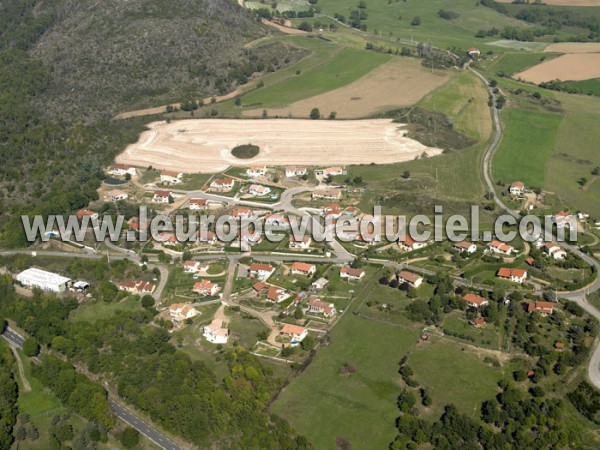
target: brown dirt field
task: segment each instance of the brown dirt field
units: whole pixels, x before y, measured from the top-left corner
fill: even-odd
[[[261,21],[264,25],[270,26],[286,34],[296,35],[309,34],[306,32],[298,29],[286,27],[270,21],[266,19],[262,18]]]
[[[174,170],[190,173],[213,173],[222,171],[231,166],[245,166],[262,163],[271,166],[302,165],[306,166],[344,164],[366,164],[373,163],[386,164],[412,160],[424,153],[433,156],[441,153],[441,149],[427,147],[405,136],[401,124],[396,124],[387,119],[359,120],[309,120],[263,119],[257,120],[197,119],[170,122],[154,122],[148,125],[149,130],[141,134],[137,143],[129,145],[115,160],[120,163]],[[230,153],[235,146],[249,143],[257,145],[262,149],[255,158],[244,160],[236,159]]]
[[[543,4],[544,3],[548,5],[563,6],[600,6],[600,0],[543,0]],[[501,3],[512,3],[513,0],[495,0]]]
[[[549,52],[556,53],[600,53],[600,43],[592,42],[588,43],[557,43],[548,45],[544,50],[544,52],[549,53]]]
[[[327,117],[331,111],[335,111],[338,118],[357,118],[366,117],[402,106],[406,106],[414,104],[427,94],[447,82],[450,77],[445,73],[433,72],[422,67],[420,61],[406,58],[399,59],[395,58],[375,69],[365,76],[347,85],[331,91],[293,103],[286,107],[267,110],[270,116],[274,115],[286,117],[308,117],[312,108],[318,107],[323,117]],[[249,117],[261,117],[262,109],[246,110],[243,115]]]
[[[515,78],[524,80],[529,82],[538,83],[558,79],[564,81],[577,81],[600,77],[600,53],[586,54],[566,54],[548,61],[544,62],[515,75]]]

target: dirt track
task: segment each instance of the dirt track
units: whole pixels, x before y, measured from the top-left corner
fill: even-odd
[[[446,73],[433,73],[429,70],[422,67],[420,61],[407,58],[395,58],[375,69],[365,76],[347,85],[331,91],[296,102],[284,107],[268,110],[269,114],[287,118],[289,113],[294,117],[308,117],[312,108],[318,107],[323,115],[327,117],[330,112],[335,111],[338,118],[353,118],[368,117],[380,112],[414,104],[431,91],[444,84],[449,78]],[[250,117],[260,117],[262,113],[262,108],[246,111],[242,115]]]
[[[404,136],[401,125],[386,119],[336,121],[316,120],[259,119],[255,120],[199,119],[170,122],[155,122],[148,125],[149,131],[142,133],[137,143],[128,146],[115,160],[120,163],[174,170],[190,173],[212,173],[224,170],[229,166],[247,166],[251,164],[264,164],[273,166],[302,165],[308,166],[340,164],[362,164],[375,163],[384,164],[412,160],[424,153],[431,156],[441,153],[441,149],[430,148]],[[235,146],[249,143],[257,145],[261,148],[260,154],[250,160],[239,160],[229,153]]]
[[[581,54],[566,54],[556,58],[544,62],[515,75],[515,78],[535,83],[539,83],[558,79],[564,81],[574,81],[583,80],[600,77],[600,53],[589,53]]]

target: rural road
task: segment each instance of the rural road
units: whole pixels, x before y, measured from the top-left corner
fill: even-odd
[[[142,434],[164,450],[181,450],[181,448],[171,440],[134,415],[121,404],[111,399],[108,399],[112,410],[115,416]],[[8,326],[1,336],[13,346],[22,348],[25,338],[9,327]]]
[[[498,206],[509,214],[518,219],[520,214],[509,208],[497,195],[491,176],[491,171],[493,155],[499,144],[502,138],[502,126],[499,111],[496,107],[496,94],[490,86],[488,80],[480,73],[469,66],[468,69],[484,82],[493,101],[492,109],[492,113],[494,128],[494,134],[490,143],[485,152],[482,162],[482,171],[488,192],[492,194],[495,202]],[[559,292],[558,297],[565,299],[574,301],[591,315],[600,320],[600,311],[590,304],[586,298],[587,294],[600,290],[600,263],[577,248],[565,242],[557,242],[563,249],[577,256],[583,260],[591,267],[596,269],[596,277],[593,283],[586,287],[577,291],[569,292]],[[588,376],[592,384],[600,391],[600,340],[597,340],[595,349],[590,360],[588,367]],[[545,231],[544,237],[546,241],[555,241],[555,238],[550,231]]]

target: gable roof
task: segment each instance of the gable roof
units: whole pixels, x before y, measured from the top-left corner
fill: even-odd
[[[312,268],[317,267],[313,264],[312,264],[301,262],[294,262],[291,267],[291,270],[294,270],[304,272],[309,272]]]
[[[500,268],[497,273],[497,276],[503,278],[507,278],[516,277],[520,278],[524,277],[527,273],[527,271],[520,269],[504,268]]]
[[[402,271],[399,273],[399,277],[409,282],[414,283],[418,281],[420,279],[422,279],[422,277],[412,272],[406,271]]]
[[[484,305],[482,304],[488,303],[488,300],[478,295],[470,293],[467,294],[463,296],[463,298],[466,302],[476,304],[479,306]]]

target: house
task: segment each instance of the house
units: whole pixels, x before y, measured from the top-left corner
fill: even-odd
[[[350,280],[348,281],[353,281],[360,280],[364,277],[365,273],[365,271],[361,269],[354,268],[348,267],[342,267],[340,270],[340,278]]]
[[[467,55],[471,57],[480,56],[481,53],[479,49],[475,48],[469,48],[467,51]]]
[[[111,190],[108,194],[108,196],[111,200],[113,202],[121,201],[127,199],[129,195],[125,192],[120,190],[114,189],[116,190]]]
[[[259,231],[241,230],[238,234],[240,241],[240,243],[246,243],[250,245],[259,244],[262,240],[262,235]]]
[[[254,214],[254,213],[251,209],[247,208],[238,208],[233,210],[231,216],[235,218],[243,219],[247,219],[251,218]]]
[[[319,314],[323,314],[323,316],[327,318],[331,318],[335,317],[336,313],[336,309],[333,303],[324,302],[317,298],[311,298],[308,303],[308,312],[313,313]]]
[[[260,281],[253,284],[253,290],[256,291],[257,294],[260,294],[268,290],[270,285],[269,284],[262,281]]]
[[[282,288],[277,286],[269,285],[267,293],[267,300],[275,303],[279,303],[285,300],[291,296]]]
[[[527,276],[527,271],[520,269],[500,268],[497,273],[497,277],[503,279],[508,280],[519,283],[523,283]]]
[[[208,202],[206,199],[196,198],[191,198],[188,203],[188,206],[190,210],[203,210],[207,208],[208,206]]]
[[[54,273],[35,268],[29,268],[20,273],[16,276],[16,280],[22,285],[29,288],[37,288],[46,291],[59,293],[60,292],[65,292],[71,279]]]
[[[198,261],[193,261],[189,260],[191,261],[185,261],[183,265],[184,274],[185,273],[192,273],[203,272],[207,270],[208,270],[209,266],[208,264],[203,264]]]
[[[510,255],[514,252],[514,248],[511,246],[507,244],[501,242],[497,240],[493,240],[488,246],[489,251],[493,253],[508,255]]]
[[[525,259],[525,263],[532,267],[535,265],[535,259],[532,257],[527,257],[529,258]]]
[[[312,193],[312,199],[316,199],[337,200],[341,198],[342,194],[341,190],[335,189],[315,189]]]
[[[248,268],[248,276],[251,278],[256,278],[263,281],[268,279],[274,272],[276,269],[268,264],[260,263],[252,263]]]
[[[303,236],[299,238],[297,238],[292,234],[289,238],[289,248],[292,249],[300,249],[305,250],[310,248],[312,242],[312,238],[309,236]]]
[[[527,309],[528,313],[536,312],[544,316],[553,314],[554,303],[549,302],[534,302],[528,304]]]
[[[154,191],[154,196],[153,194],[152,202],[159,203],[169,203],[169,199],[172,195],[170,191],[164,190],[156,190],[158,191]]]
[[[207,280],[202,280],[195,283],[193,287],[193,292],[202,295],[207,295],[214,296],[219,292],[220,288],[216,283],[213,283]]]
[[[321,171],[323,175],[327,177],[331,177],[344,174],[344,171],[342,167],[328,167],[330,168],[326,168]]]
[[[270,193],[272,189],[266,186],[256,184],[252,184],[248,189],[248,193],[251,195],[256,196],[264,196]]]
[[[139,280],[124,280],[116,283],[119,290],[123,290],[133,294],[142,295],[152,294],[156,288],[154,284],[148,281],[137,279]]]
[[[453,248],[458,251],[462,253],[463,252],[470,254],[474,253],[477,249],[477,247],[474,243],[467,241],[460,241],[462,242],[457,242],[453,244]]]
[[[155,237],[155,241],[158,242],[166,244],[175,245],[179,242],[176,237],[175,234],[168,232],[161,232]]]
[[[212,231],[204,229],[198,232],[197,237],[197,238],[200,243],[213,244],[217,243],[218,239],[216,234]]]
[[[476,328],[480,328],[486,323],[486,319],[483,317],[479,317],[479,318],[472,320],[469,321],[469,325],[470,325]]]
[[[407,235],[399,237],[398,241],[398,245],[402,251],[411,251],[423,248],[428,245],[426,241],[417,241],[413,239],[410,235],[406,234]]]
[[[147,222],[140,222],[139,218],[137,217],[133,217],[129,220],[128,224],[130,229],[135,231],[138,232],[143,230],[147,230],[149,225]]]
[[[173,322],[178,323],[185,321],[186,319],[190,319],[199,315],[200,314],[195,308],[190,305],[186,304],[176,303],[178,304],[171,304],[169,308],[169,313],[171,318]]]
[[[525,187],[524,183],[519,181],[512,182],[509,188],[509,193],[512,195],[522,195],[525,191]]]
[[[296,344],[296,345],[300,342],[307,336],[308,332],[306,328],[296,325],[290,324],[284,324],[280,332],[281,335],[289,337],[292,345]]]
[[[545,244],[541,248],[546,255],[550,256],[556,260],[564,260],[567,255],[566,251],[559,246],[557,242],[552,241],[552,242],[543,243]]]
[[[216,344],[223,344],[227,343],[228,339],[228,329],[224,327],[223,321],[219,319],[215,319],[208,325],[204,326],[203,330],[203,334],[206,339],[210,342]]]
[[[216,179],[211,182],[210,186],[211,190],[213,190],[219,192],[230,192],[233,188],[236,182],[232,179]]]
[[[488,300],[482,297],[475,294],[469,293],[465,295],[464,294],[463,299],[470,307],[477,308],[488,305]]]
[[[98,214],[94,212],[87,209],[81,209],[76,212],[76,217],[80,220],[87,216],[88,217],[93,220],[99,218]]]
[[[353,217],[357,215],[359,211],[358,209],[352,206],[348,206],[343,210],[343,214],[347,216]]]
[[[160,182],[164,184],[180,184],[182,181],[183,173],[176,172],[170,171],[162,171],[160,177]]]
[[[316,272],[316,265],[302,262],[294,262],[291,267],[291,273],[294,275],[313,276]]]
[[[135,167],[129,165],[123,164],[116,164],[107,172],[111,175],[116,176],[124,176],[128,174],[133,176],[136,175],[136,171]]]
[[[333,203],[329,204],[322,208],[322,215],[328,217],[336,218],[340,217],[341,213],[341,210],[340,205]]]
[[[303,176],[307,174],[307,169],[304,167],[286,167],[285,171],[285,175],[287,178],[294,177],[299,177]]]
[[[289,226],[289,219],[283,214],[273,214],[269,213],[264,216],[264,222],[265,226],[270,226],[285,227]]]
[[[401,271],[398,275],[398,279],[400,283],[406,283],[411,286],[417,288],[421,285],[423,281],[422,277],[412,272],[406,271]]]
[[[325,278],[321,277],[312,283],[311,286],[314,290],[321,290],[325,288],[328,284],[329,282],[330,281]]]
[[[260,177],[266,175],[268,169],[266,166],[262,165],[257,165],[253,166],[250,166],[246,171],[246,175],[253,178]]]
[[[576,226],[576,221],[575,216],[569,214],[568,212],[560,211],[560,212],[553,214],[551,218],[553,224],[555,224],[557,228],[569,228],[572,226]]]

